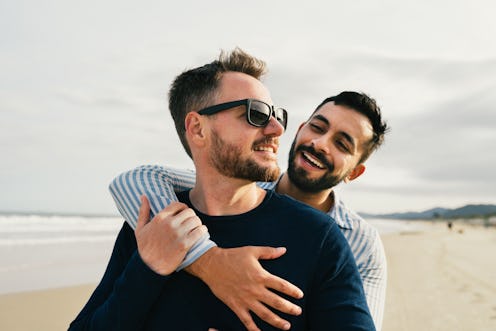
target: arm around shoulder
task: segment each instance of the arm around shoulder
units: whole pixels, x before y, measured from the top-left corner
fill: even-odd
[[[129,225],[135,230],[139,212],[141,195],[145,195],[149,199],[151,210],[151,217],[153,217],[174,201],[178,201],[175,191],[183,191],[194,186],[195,178],[195,173],[187,170],[181,170],[159,166],[148,165],[144,165],[125,172],[113,179],[109,186],[109,189],[119,211]],[[195,261],[211,248],[216,246],[207,232],[195,243],[186,256],[183,262],[179,265],[178,270],[181,270]]]

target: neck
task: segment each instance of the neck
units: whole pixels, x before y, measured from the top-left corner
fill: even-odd
[[[205,172],[197,171],[195,187],[190,191],[190,199],[195,208],[204,214],[212,216],[233,215],[241,214],[250,211],[259,205],[264,199],[266,193],[263,189],[257,188],[256,183],[246,180],[226,177],[216,172],[215,174],[206,174]]]
[[[332,188],[314,193],[305,192],[301,190],[293,184],[289,178],[287,171],[285,172],[278,184],[276,188],[276,192],[280,194],[285,194],[310,206],[326,213],[334,206],[334,196]]]

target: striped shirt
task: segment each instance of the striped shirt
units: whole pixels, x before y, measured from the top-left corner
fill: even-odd
[[[383,245],[377,230],[365,221],[358,215],[346,207],[334,191],[334,206],[328,213],[337,223],[350,246],[358,267],[362,279],[367,302],[377,330],[381,330],[385,302],[387,275],[387,265]],[[151,218],[173,201],[177,201],[175,191],[179,192],[192,188],[195,183],[195,172],[190,170],[181,170],[159,166],[145,165],[121,174],[112,181],[109,187],[111,194],[115,201],[119,211],[132,228],[135,229],[139,212],[140,200],[140,195],[146,195],[150,202]],[[177,270],[185,268],[192,263],[210,248],[217,245],[206,234],[192,247]],[[271,182],[269,183],[258,183],[263,189],[274,189],[277,183]]]

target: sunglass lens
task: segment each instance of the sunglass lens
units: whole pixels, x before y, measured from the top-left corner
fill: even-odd
[[[275,116],[278,122],[286,129],[287,121],[287,113],[285,109],[281,108],[276,108],[275,111]]]
[[[256,126],[262,126],[266,125],[269,119],[271,114],[271,110],[269,106],[263,103],[259,102],[256,102],[255,100],[251,102],[249,113],[249,117],[252,123]]]

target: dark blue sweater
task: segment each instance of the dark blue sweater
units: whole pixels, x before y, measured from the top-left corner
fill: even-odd
[[[231,216],[209,216],[194,210],[208,228],[212,238],[220,247],[228,248],[249,245],[287,247],[287,253],[278,259],[260,262],[266,270],[291,282],[303,290],[306,296],[299,300],[287,298],[303,308],[302,316],[293,316],[276,313],[291,322],[293,330],[374,330],[373,322],[368,311],[360,277],[351,252],[346,240],[332,219],[326,215],[290,198],[268,191],[264,201],[256,208],[244,214]],[[109,264],[103,278],[88,302],[72,324],[70,330],[206,330],[211,327],[224,331],[231,330],[244,330],[243,325],[232,311],[213,295],[203,282],[184,271],[174,273],[169,276],[160,276],[148,268],[139,256],[133,231],[125,222],[118,236]],[[256,324],[263,330],[277,330],[272,327],[255,317]],[[191,206],[187,192],[179,194],[179,200]]]

